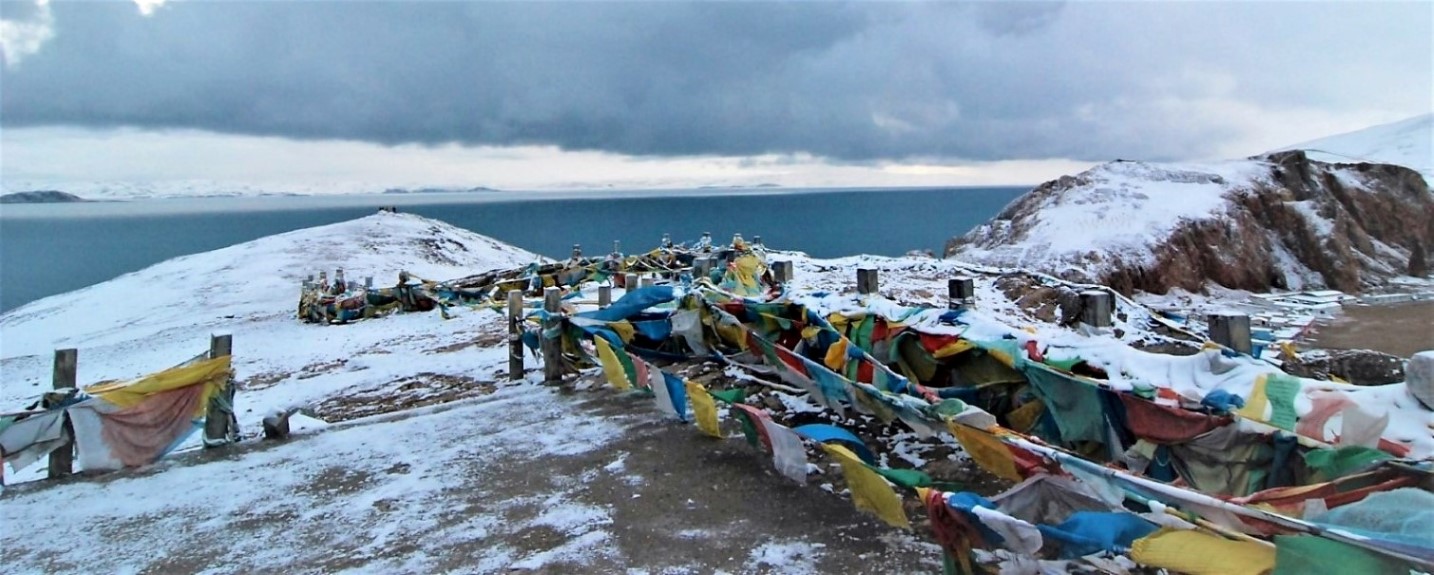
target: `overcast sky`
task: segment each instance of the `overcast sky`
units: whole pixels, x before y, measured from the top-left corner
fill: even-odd
[[[647,2],[530,3],[246,1],[43,2],[1,1],[3,64],[0,106],[6,188],[66,180],[324,182],[542,187],[775,181],[786,185],[1032,183],[1111,158],[1173,160],[1235,157],[1428,112],[1434,104],[1434,3],[1259,2],[743,3]]]

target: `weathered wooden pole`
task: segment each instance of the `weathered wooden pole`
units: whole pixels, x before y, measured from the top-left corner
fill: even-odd
[[[605,308],[611,305],[612,295],[612,285],[600,285],[598,288],[598,304],[600,308]]]
[[[233,400],[235,393],[233,386],[234,381],[226,382],[223,392],[212,397],[207,407],[204,430],[204,444],[206,448],[222,445],[229,443],[231,419],[233,412]],[[209,358],[213,359],[232,355],[232,334],[211,335]]]
[[[1111,326],[1112,306],[1112,298],[1108,292],[1101,290],[1087,290],[1079,294],[1082,309],[1081,314],[1081,322],[1092,327],[1099,328]]]
[[[974,278],[961,276],[954,278],[948,280],[948,309],[963,309],[972,306],[975,300],[974,291]]]
[[[639,281],[637,273],[629,273],[624,275],[624,287],[626,291],[633,291],[639,288]]]
[[[879,294],[878,270],[871,268],[859,268],[857,271],[857,290],[858,294],[862,295]]]
[[[561,303],[561,290],[556,287],[546,287],[544,291],[544,308],[550,316],[543,323],[542,346],[544,362],[544,377],[545,383],[553,384],[561,383],[563,371],[561,352],[561,337],[549,337],[549,331],[557,329],[560,325],[559,315]]]
[[[52,389],[59,390],[73,388],[77,388],[77,348],[55,350],[52,385]],[[49,459],[48,478],[55,479],[70,475],[73,471],[74,447],[73,438],[74,434],[72,425],[66,416],[63,424],[66,433],[72,440],[68,443],[50,452]]]
[[[508,331],[509,335],[509,354],[508,371],[510,380],[517,380],[522,379],[524,375],[522,333],[521,327],[523,311],[523,291],[514,289],[507,292]]]
[[[1253,350],[1249,315],[1233,312],[1221,312],[1208,315],[1207,320],[1209,327],[1209,337],[1215,342],[1244,354],[1251,354]]]
[[[779,284],[785,284],[789,282],[793,279],[793,265],[791,261],[774,261],[771,268],[773,281]]]

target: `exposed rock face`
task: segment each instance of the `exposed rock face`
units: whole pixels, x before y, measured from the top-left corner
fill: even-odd
[[[1302,151],[1288,151],[1243,161],[1204,165],[1113,162],[1041,185],[1012,203],[990,222],[948,242],[946,256],[991,265],[1033,268],[1071,280],[1106,284],[1126,293],[1136,290],[1161,293],[1176,287],[1199,292],[1209,281],[1231,288],[1251,290],[1329,288],[1355,293],[1406,272],[1413,246],[1434,242],[1434,195],[1420,173],[1398,166],[1379,164],[1329,164],[1309,160]]]

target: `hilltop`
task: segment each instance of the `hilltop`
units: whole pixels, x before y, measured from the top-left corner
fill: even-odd
[[[1313,160],[1328,162],[1359,162],[1393,164],[1407,167],[1420,172],[1427,181],[1434,182],[1434,151],[1430,148],[1434,139],[1434,114],[1424,114],[1396,122],[1376,126],[1284,147],[1278,151],[1303,150]]]
[[[1136,290],[1163,293],[1175,287],[1198,292],[1211,283],[1242,290],[1332,288],[1354,293],[1404,274],[1415,245],[1434,245],[1434,198],[1425,179],[1413,169],[1385,164],[1331,164],[1310,159],[1304,152],[1288,151],[1249,159],[1210,163],[1157,163],[1117,161],[1045,183],[1017,199],[989,222],[947,242],[946,257],[996,266],[1032,268],[1072,280],[1107,284],[1128,294]]]

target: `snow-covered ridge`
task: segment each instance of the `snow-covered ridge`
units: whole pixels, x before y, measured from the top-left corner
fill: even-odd
[[[1404,166],[1420,172],[1427,181],[1434,183],[1434,151],[1430,148],[1434,139],[1434,113],[1413,117],[1403,120],[1288,146],[1280,150],[1305,150],[1311,159],[1328,162],[1359,162],[1382,163]]]
[[[1352,292],[1404,273],[1415,242],[1429,245],[1434,238],[1428,222],[1434,215],[1434,201],[1423,178],[1403,167],[1372,164],[1331,164],[1310,160],[1301,152],[1286,152],[1257,158],[1211,163],[1154,163],[1115,161],[1043,184],[1010,204],[991,221],[947,243],[946,256],[993,266],[1031,268],[1079,281],[1109,284],[1123,291],[1140,290],[1162,293],[1174,286],[1197,291],[1211,281],[1229,288],[1255,290],[1331,287]]]
[[[1236,185],[1252,182],[1269,173],[1269,164],[1257,161],[1238,161],[1204,164],[1166,164],[1118,161],[1100,165],[1076,176],[1061,179],[1044,186],[1017,200],[990,222],[967,235],[985,238],[953,255],[959,258],[1004,267],[1039,267],[1053,260],[1081,268],[1093,277],[1115,265],[1153,265],[1152,246],[1167,237],[1182,222],[1217,217],[1227,205],[1226,195]],[[1099,261],[1087,256],[1092,253],[1099,253]]]

